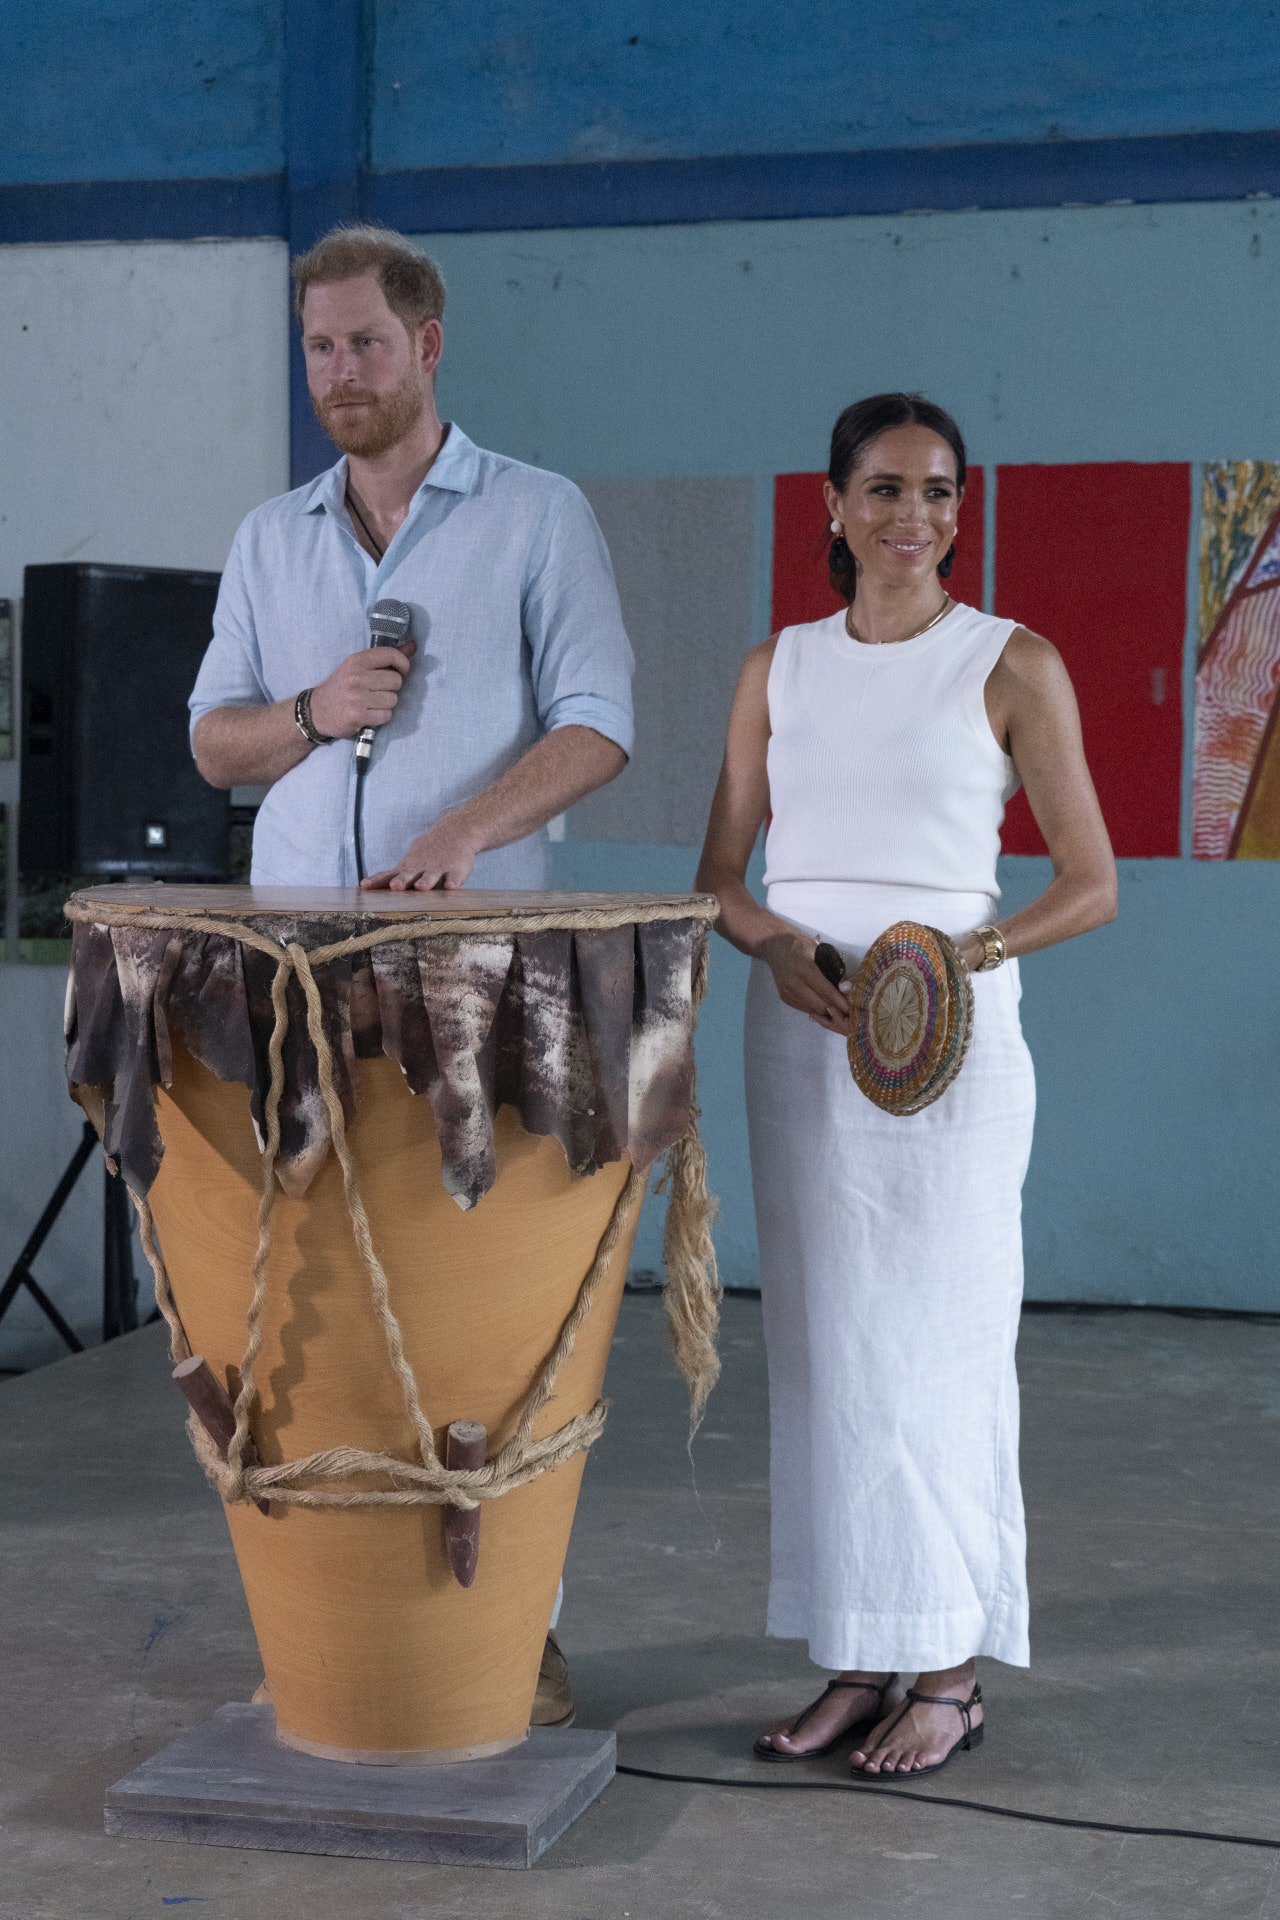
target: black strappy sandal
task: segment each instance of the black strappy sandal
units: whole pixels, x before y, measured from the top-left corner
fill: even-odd
[[[875,1727],[882,1712],[885,1695],[898,1679],[897,1673],[891,1673],[883,1684],[840,1679],[829,1680],[823,1692],[803,1710],[789,1728],[779,1729],[789,1737],[794,1736],[806,1723],[832,1691],[860,1689],[876,1694],[876,1708],[870,1715],[850,1724],[825,1745],[800,1752],[790,1752],[764,1744],[773,1737],[766,1732],[753,1743],[753,1753],[760,1758],[772,1761],[798,1761],[814,1759],[831,1752],[844,1743],[854,1740]]]
[[[908,1771],[869,1772],[863,1767],[851,1766],[851,1777],[861,1784],[872,1785],[919,1779],[943,1770],[958,1751],[972,1751],[982,1743],[985,1723],[972,1724],[972,1709],[982,1701],[981,1686],[976,1682],[968,1701],[946,1697],[924,1695],[914,1689],[908,1689],[902,1709],[872,1752],[881,1751],[892,1733],[915,1703],[951,1705],[956,1708],[964,1719],[964,1732],[938,1763]]]

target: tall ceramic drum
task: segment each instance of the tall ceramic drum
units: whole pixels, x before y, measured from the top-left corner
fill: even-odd
[[[109,886],[76,894],[67,1040],[68,1079],[137,1200],[174,1354],[202,1417],[188,1422],[197,1451],[223,1499],[282,1741],[321,1755],[409,1765],[499,1753],[524,1737],[587,1449],[601,1428],[603,1373],[649,1167],[669,1154],[668,1299],[677,1354],[699,1405],[715,1376],[716,1286],[693,1097],[693,1024],[714,903],[700,897],[481,894],[374,896],[326,890]]]

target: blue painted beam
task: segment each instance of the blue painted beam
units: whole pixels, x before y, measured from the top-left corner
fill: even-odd
[[[496,231],[865,215],[897,215],[910,211],[997,210],[1125,201],[1162,203],[1280,195],[1280,132],[1272,131],[781,155],[755,155],[498,167],[466,167],[371,173],[363,186],[367,216],[409,232]]]
[[[234,178],[132,180],[0,186],[0,244],[85,241],[138,241],[281,236],[286,232],[286,179],[283,172]]]
[[[298,250],[338,221],[368,217],[405,231],[493,231],[864,215],[892,216],[915,210],[1006,209],[1133,202],[1154,204],[1280,196],[1280,131],[813,154],[370,172],[359,165],[360,140],[350,130],[353,108],[359,125],[359,83],[340,89],[336,72],[307,76],[301,65],[290,81],[291,125],[297,130],[297,165],[287,173],[219,179],[79,182],[0,186],[0,243],[280,236]],[[333,18],[316,0],[292,0],[294,13]],[[358,0],[340,0],[347,17],[358,13]]]
[[[287,191],[287,234],[291,255],[303,252],[331,227],[361,218],[361,177],[366,148],[366,111],[364,77],[364,8],[361,0],[285,0],[285,134]],[[292,485],[301,485],[334,461],[335,449],[316,421],[309,399],[297,327],[290,334],[290,460]]]

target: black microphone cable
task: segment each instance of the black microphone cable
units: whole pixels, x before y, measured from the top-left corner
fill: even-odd
[[[370,646],[388,645],[402,648],[410,637],[411,611],[408,605],[395,599],[383,598],[369,612]],[[375,735],[374,727],[366,727],[358,734],[355,751],[355,790],[353,810],[353,834],[357,883],[366,878],[363,842],[363,796]]]
[[[364,785],[369,763],[369,750],[361,752],[361,742],[357,742],[355,767],[356,779],[353,809],[353,832],[357,886],[366,878],[363,851],[363,801]]]
[[[829,1779],[788,1782],[777,1780],[731,1778],[672,1772],[617,1763],[615,1773],[648,1780],[733,1789],[790,1792],[832,1792],[904,1800],[966,1810],[1029,1823],[1126,1836],[1171,1838],[1280,1851],[1280,1839],[1178,1827],[1125,1824],[1036,1812],[958,1797],[913,1791],[898,1787],[860,1787],[851,1782]]]

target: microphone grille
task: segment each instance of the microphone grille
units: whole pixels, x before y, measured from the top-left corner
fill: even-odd
[[[375,603],[369,614],[369,625],[372,644],[400,646],[409,635],[412,615],[410,607],[399,600],[384,598]]]

